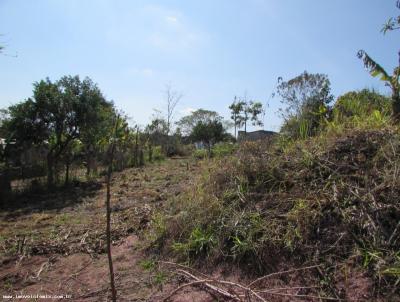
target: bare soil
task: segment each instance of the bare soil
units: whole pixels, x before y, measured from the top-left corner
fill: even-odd
[[[36,299],[34,295],[66,295],[70,301],[109,301],[109,281],[107,257],[105,251],[105,183],[101,177],[95,181],[84,183],[77,183],[68,188],[45,194],[40,193],[23,196],[7,209],[0,211],[0,292],[4,301],[4,295],[32,295],[32,299],[20,298],[13,301],[56,301],[64,299]],[[142,247],[141,239],[151,220],[151,216],[155,209],[161,209],[168,199],[180,194],[186,187],[194,184],[194,180],[200,169],[198,165],[183,158],[169,159],[163,163],[150,165],[140,169],[134,168],[114,173],[112,184],[112,209],[113,255],[119,301],[159,301],[177,286],[176,279],[168,272],[156,267],[146,267],[145,262],[152,264]],[[190,297],[185,297],[185,291],[175,296],[175,301],[207,301],[211,296],[202,292],[191,291]]]

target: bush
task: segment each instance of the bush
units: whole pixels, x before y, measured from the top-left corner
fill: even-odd
[[[227,156],[233,154],[237,148],[236,147],[233,143],[222,142],[214,145],[211,150],[211,157],[219,158]],[[192,152],[192,156],[196,159],[204,159],[209,157],[209,154],[207,149],[197,149]]]
[[[153,161],[161,161],[165,160],[165,157],[163,152],[161,146],[155,146],[153,149]]]
[[[205,149],[196,149],[192,154],[192,156],[196,159],[204,159],[208,157],[209,155],[207,150]]]
[[[214,145],[212,149],[212,156],[215,157],[222,157],[233,154],[236,149],[236,146],[232,143],[221,142]]]
[[[330,120],[327,124],[329,130],[334,130],[341,131],[344,129],[354,128],[365,129],[371,129],[384,128],[389,124],[391,115],[391,102],[389,98],[378,93],[372,90],[364,89],[365,90],[349,92],[338,98],[333,108],[332,116]]]

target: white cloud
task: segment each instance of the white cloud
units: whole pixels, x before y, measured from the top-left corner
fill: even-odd
[[[111,10],[110,16],[107,15],[107,25],[104,30],[108,43],[112,46],[121,49],[128,49],[136,51],[140,49],[151,51],[152,49],[159,50],[170,53],[177,53],[186,52],[190,50],[198,49],[205,44],[208,38],[207,34],[192,23],[181,11],[168,8],[158,5],[146,5],[136,10],[127,10],[117,15]]]
[[[188,115],[195,111],[196,111],[196,109],[189,107],[182,109],[178,112],[182,115]]]
[[[206,35],[202,32],[194,28],[194,27],[184,15],[182,12],[165,8],[161,6],[147,6],[145,10],[155,26],[152,29],[148,36],[148,41],[151,45],[164,51],[180,51],[189,49],[193,49],[201,45],[205,40]]]
[[[168,16],[164,19],[169,23],[174,23],[178,22],[178,21],[177,17],[173,16]]]

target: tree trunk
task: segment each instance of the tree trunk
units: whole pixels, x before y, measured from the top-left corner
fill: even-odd
[[[114,273],[112,257],[111,244],[111,208],[110,204],[111,196],[110,186],[111,180],[115,149],[116,147],[115,143],[118,122],[119,116],[118,116],[116,121],[115,128],[115,133],[113,133],[113,140],[110,147],[108,154],[108,166],[106,178],[106,231],[107,251],[110,279],[110,284],[112,297],[112,301],[115,302],[117,301],[117,294],[115,286]]]
[[[47,156],[47,185],[48,189],[51,189],[53,187],[54,183],[54,160],[53,155],[50,151],[49,154]]]
[[[12,190],[11,187],[11,183],[9,173],[9,168],[7,164],[5,168],[0,175],[0,204],[6,201]]]
[[[86,157],[86,177],[89,178],[91,174],[91,168],[90,159],[91,161],[90,157],[90,154],[87,154]]]
[[[107,219],[106,226],[107,247],[108,263],[109,263],[110,281],[112,296],[112,302],[116,302],[116,293],[114,276],[114,272],[112,259],[111,244],[111,215],[110,198],[111,200],[110,186],[112,170],[112,158],[110,163],[109,163],[106,182],[107,183],[106,204],[106,221]]]
[[[150,143],[149,142],[148,149],[148,158],[149,162],[152,162],[153,152],[152,144]]]
[[[140,167],[144,166],[144,153],[142,148],[140,148],[139,153],[139,165]]]
[[[393,117],[396,122],[400,122],[400,96],[395,94],[395,95],[392,96],[392,105]]]
[[[134,166],[137,167],[139,166],[139,154],[138,143],[139,133],[139,129],[137,129],[135,144],[134,157]]]
[[[70,165],[70,161],[68,160],[66,161],[66,165],[65,180],[65,185],[67,186],[69,182],[69,177]]]

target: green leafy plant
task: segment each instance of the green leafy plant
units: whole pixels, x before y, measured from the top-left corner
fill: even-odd
[[[187,242],[183,243],[174,243],[172,247],[176,251],[183,254],[187,255],[189,257],[192,255],[207,255],[216,242],[214,236],[210,230],[206,231],[199,227],[192,230]]]

